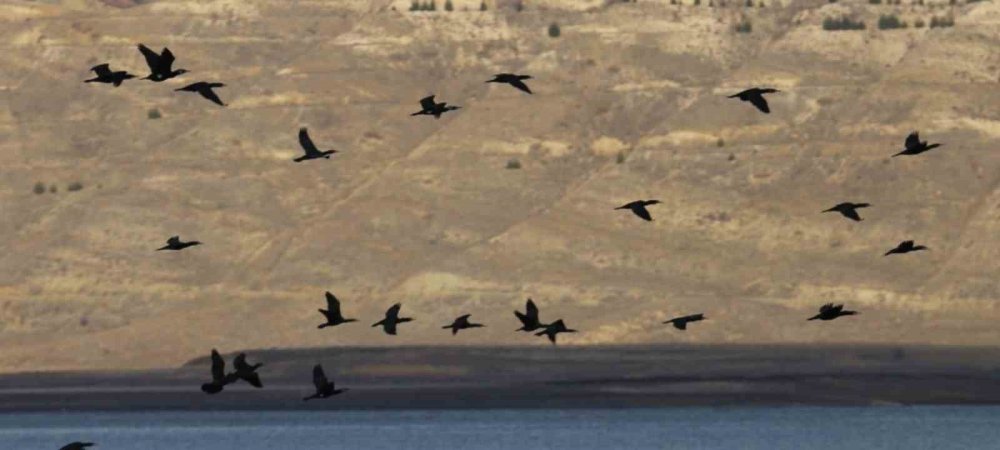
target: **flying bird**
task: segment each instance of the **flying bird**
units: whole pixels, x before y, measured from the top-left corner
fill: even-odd
[[[910,240],[902,242],[895,247],[884,254],[884,256],[888,256],[894,254],[903,254],[911,252],[925,250],[929,250],[929,248],[925,246],[921,245],[914,245],[914,241]]]
[[[215,394],[222,391],[225,385],[236,381],[237,377],[235,373],[225,374],[225,362],[217,350],[213,349],[211,353],[211,367],[212,381],[208,383],[204,383],[201,387],[202,391],[208,394]]]
[[[914,131],[908,135],[904,143],[904,149],[898,153],[891,156],[894,157],[904,155],[916,155],[941,146],[942,144],[938,143],[930,144],[926,141],[920,141],[918,131]]]
[[[495,74],[494,78],[485,82],[488,83],[506,83],[520,90],[529,94],[533,94],[528,86],[522,80],[532,79],[532,76],[528,75],[519,75],[507,73]]]
[[[445,102],[437,103],[434,100],[435,96],[431,95],[420,100],[420,103],[422,110],[411,114],[411,116],[424,115],[432,115],[438,120],[442,114],[449,111],[460,109],[462,107],[449,105]]]
[[[470,314],[465,314],[455,319],[452,324],[448,325],[442,327],[442,329],[452,329],[452,334],[455,335],[461,330],[465,329],[474,328],[484,327],[484,324],[470,323],[469,320]]]
[[[402,318],[398,317],[402,305],[399,302],[391,307],[386,311],[384,319],[372,325],[372,327],[382,326],[385,333],[391,335],[396,335],[397,324],[412,321],[412,318]]]
[[[651,221],[653,220],[649,212],[645,207],[661,203],[659,200],[637,200],[616,208],[615,210],[629,209],[637,216],[647,221]]]
[[[94,443],[86,442],[73,442],[61,447],[61,450],[83,450],[88,447],[94,446]]]
[[[313,369],[313,383],[317,393],[303,398],[303,401],[307,401],[313,399],[323,399],[340,394],[348,390],[349,389],[336,389],[334,382],[328,380],[320,364],[316,364]]]
[[[727,97],[730,98],[739,98],[740,100],[752,103],[756,108],[765,113],[771,113],[768,104],[763,95],[766,94],[781,92],[772,88],[757,88],[755,87]]]
[[[679,317],[663,322],[665,324],[672,324],[676,328],[680,330],[686,330],[688,323],[693,322],[705,320],[704,314],[693,314],[695,315],[690,315]]]
[[[201,242],[197,241],[181,242],[179,236],[171,236],[167,241],[167,245],[157,249],[157,251],[164,250],[171,250],[178,251],[192,246],[201,245]]]
[[[337,151],[332,149],[330,150],[320,151],[315,145],[308,134],[307,128],[304,127],[299,129],[299,142],[305,153],[304,156],[296,158],[292,161],[299,162],[314,159],[324,158],[329,159],[332,154],[337,153]]]
[[[578,331],[576,330],[567,328],[561,318],[555,322],[546,326],[543,330],[534,335],[539,336],[546,335],[552,344],[556,344],[556,335],[559,333],[573,333]]]
[[[537,330],[549,326],[546,324],[542,324],[539,319],[539,310],[530,297],[526,303],[526,309],[525,314],[515,310],[514,313],[523,326],[515,331],[523,331],[528,332]]]
[[[175,90],[176,91],[180,91],[195,92],[199,94],[204,98],[209,100],[221,106],[226,106],[213,90],[215,88],[225,87],[225,84],[216,82],[197,82]]]
[[[112,84],[116,87],[120,86],[124,80],[135,78],[135,76],[125,71],[111,71],[108,63],[93,66],[90,70],[96,74],[96,78],[89,79],[83,82],[88,83],[94,82],[101,83],[107,83]]]
[[[335,326],[346,323],[358,321],[355,319],[345,319],[341,312],[340,302],[330,291],[325,292],[327,303],[327,310],[319,309],[318,311],[325,316],[327,322],[318,326],[319,329]]]
[[[861,221],[863,220],[858,213],[857,209],[869,207],[871,205],[867,203],[858,203],[845,202],[837,204],[833,207],[823,211],[823,213],[830,212],[838,212],[845,217],[857,221]]]
[[[842,316],[846,316],[859,314],[855,311],[843,311],[844,304],[835,305],[829,302],[821,307],[818,314],[806,320],[817,320],[830,321]]]
[[[233,375],[234,377],[242,380],[257,388],[262,388],[263,386],[258,373],[255,371],[264,364],[260,363],[251,365],[246,362],[246,357],[245,353],[241,353],[234,359],[233,363],[235,371]]]
[[[156,82],[161,82],[188,72],[186,69],[172,69],[173,62],[175,61],[175,57],[168,48],[164,48],[160,54],[159,54],[140,43],[137,47],[143,55],[150,70],[150,75],[144,78]]]

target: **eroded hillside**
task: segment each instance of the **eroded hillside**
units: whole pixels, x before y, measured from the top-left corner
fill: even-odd
[[[410,12],[407,0],[10,1],[0,6],[4,53],[0,76],[0,371],[171,367],[211,349],[367,344],[549,344],[517,332],[511,311],[531,296],[541,305],[543,320],[561,318],[583,332],[562,339],[571,344],[666,342],[885,342],[989,344],[999,342],[1000,194],[1000,4],[993,2],[888,6],[858,1],[789,1],[751,8],[732,0],[725,8],[647,0],[631,3],[526,0],[520,13],[508,1],[479,12],[479,0],[454,0],[455,11]],[[139,41],[157,50],[168,45],[189,74],[163,83],[131,80],[118,88],[81,82],[98,62],[145,76]],[[347,315],[362,322],[318,332],[324,289],[338,293]],[[332,159],[296,164],[298,127],[307,125],[318,146],[341,150]],[[770,96],[770,116],[725,96],[753,85],[771,85],[784,92]],[[416,320],[391,338],[369,327],[395,301]],[[892,12],[908,21],[953,16],[954,27],[878,30],[878,16]],[[863,315],[827,324],[804,321],[820,303],[845,302]],[[946,146],[918,157],[890,158],[910,130]],[[195,81],[222,81],[226,109],[174,89]],[[439,119],[412,116],[419,98],[429,94],[464,108]],[[483,82],[495,72],[531,73],[534,95]],[[670,315],[703,311],[711,319],[683,334],[658,324]],[[842,201],[869,201],[860,224],[819,211]],[[659,198],[650,223],[611,208],[639,198]],[[488,326],[453,338],[439,328],[464,312]],[[206,244],[170,255],[151,251],[175,233]],[[846,15],[866,21],[865,31],[823,31],[824,18]],[[905,238],[927,244],[931,252],[885,258],[881,254]],[[748,20],[753,32],[737,34],[733,26]],[[561,35],[552,39],[546,30],[556,21]]]

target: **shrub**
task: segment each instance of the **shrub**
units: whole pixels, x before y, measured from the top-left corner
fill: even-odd
[[[694,4],[695,6],[699,6],[701,4],[700,0],[694,0]]]
[[[740,23],[737,23],[734,28],[737,33],[752,33],[752,24],[747,20],[745,20]]]
[[[426,7],[427,10],[430,11],[436,11],[437,7],[436,6],[436,0],[431,0],[427,6]]]
[[[454,10],[454,8],[451,0],[446,0],[444,4],[444,10],[450,12]]]
[[[617,164],[621,164],[625,162],[626,158],[626,157],[624,153],[625,152],[619,151],[616,156],[616,162]]]
[[[58,188],[55,184],[51,184],[49,187],[49,192],[52,193],[56,193],[58,192]]]
[[[878,5],[882,3],[881,0],[868,0],[868,2],[869,4]]]
[[[548,36],[552,38],[556,38],[560,36],[561,34],[561,30],[558,24],[554,22],[553,21],[548,28]]]
[[[518,0],[515,5],[515,10],[516,12],[520,12],[523,11],[524,7],[523,5],[523,1],[519,0]]]
[[[158,109],[154,108],[148,111],[147,115],[148,119],[160,119],[162,116]]]
[[[482,0],[479,9],[481,11],[485,11],[487,10],[487,6],[485,0]]]
[[[883,30],[890,29],[897,29],[906,27],[906,23],[899,20],[898,16],[892,15],[881,15],[878,22],[878,28]]]
[[[409,11],[413,12],[414,11],[420,11],[422,8],[418,0],[412,0],[410,6]]]
[[[755,5],[753,5],[753,0],[746,0],[746,4],[745,4],[747,8],[751,8]]]
[[[67,190],[71,192],[79,191],[83,189],[83,187],[82,183],[78,182],[72,182],[67,186]]]
[[[914,26],[917,28],[922,28],[925,26],[925,22],[921,19],[917,19],[914,23]]]
[[[724,147],[725,143],[726,142],[722,139],[724,138],[719,137],[716,143],[717,147]]]
[[[855,21],[846,16],[843,16],[838,19],[829,17],[824,20],[822,26],[824,30],[831,31],[856,30],[864,30],[866,27],[863,21]]]
[[[34,186],[32,191],[36,194],[44,194],[46,190],[46,186],[41,182],[37,182]]]
[[[519,160],[515,158],[516,159],[511,159],[507,161],[505,168],[514,170],[519,169],[522,167],[520,162]]]
[[[951,27],[954,26],[954,19],[948,16],[942,17],[936,17],[936,16],[931,19],[929,26],[931,28]]]

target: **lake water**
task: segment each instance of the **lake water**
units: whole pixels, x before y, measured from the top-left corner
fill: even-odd
[[[66,443],[77,440],[96,442],[95,450],[161,450],[196,449],[210,450],[337,449],[576,449],[818,449],[1000,449],[1000,407],[947,406],[922,406],[918,407],[761,407],[574,410],[484,410],[263,412],[50,413],[8,414],[0,416],[0,448],[22,450],[56,450]]]

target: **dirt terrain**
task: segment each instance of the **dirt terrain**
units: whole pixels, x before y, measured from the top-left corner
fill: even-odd
[[[907,343],[995,345],[1000,341],[1000,240],[1000,1],[882,5],[856,0],[765,1],[765,7],[651,0],[630,3],[566,0],[507,2],[454,0],[454,11],[409,12],[409,0],[62,0],[6,0],[0,8],[0,322],[0,372],[173,368],[212,349],[281,348],[355,345],[549,345],[546,340],[518,332],[512,311],[534,297],[545,321],[561,318],[580,333],[559,336],[566,344],[723,343]],[[143,77],[148,73],[136,43],[159,50],[168,45],[188,74],[162,83],[131,79],[120,87],[84,83],[90,66],[105,62]],[[358,323],[317,331],[325,289],[335,292]],[[318,147],[340,150],[332,159],[295,164],[298,127],[307,126]],[[725,96],[754,85],[776,87],[769,116]],[[394,338],[368,326],[396,301],[413,318]],[[226,109],[175,89],[196,81],[221,81]],[[891,158],[911,130],[945,146],[916,157]],[[408,117],[429,93],[464,108],[440,118]],[[862,314],[827,323],[805,321],[824,302],[843,302]],[[498,72],[531,73],[534,95],[483,82]],[[634,199],[659,199],[651,223],[612,208]],[[820,211],[843,201],[870,202],[858,223]],[[465,312],[488,327],[452,336],[440,327]],[[847,15],[866,22],[864,31],[823,31],[823,19]],[[659,324],[668,317],[699,312],[710,318],[682,332]],[[175,253],[152,251],[174,234],[206,244]],[[929,252],[883,257],[884,252],[906,238],[931,247]],[[911,27],[880,31],[878,16],[895,13]],[[938,16],[955,18],[953,28],[915,27]],[[733,30],[742,22],[752,23],[751,34]]]

